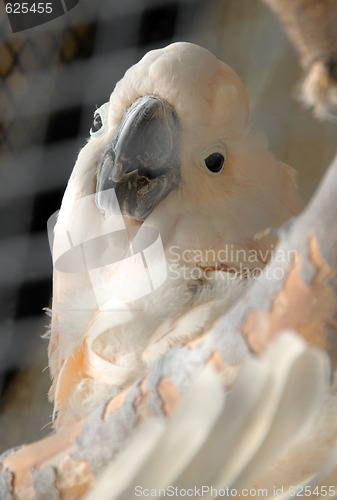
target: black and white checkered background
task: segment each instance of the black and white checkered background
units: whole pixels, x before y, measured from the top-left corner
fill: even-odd
[[[46,229],[47,218],[59,208],[64,189],[79,150],[86,140],[95,107],[107,101],[114,86],[128,67],[137,62],[146,51],[180,40],[191,41],[207,47],[235,69],[246,84],[250,95],[255,123],[268,133],[271,148],[278,157],[300,170],[300,186],[303,196],[308,199],[334,152],[336,128],[318,123],[292,99],[293,88],[300,75],[296,57],[277,22],[263,4],[255,0],[81,0],[77,6],[64,16],[40,27],[13,34],[2,3],[0,7],[0,72],[0,316],[0,451],[23,442],[29,442],[50,432],[51,408],[47,400],[49,381],[46,352],[47,342],[41,339],[49,320],[42,309],[50,304],[52,284],[52,265]]]

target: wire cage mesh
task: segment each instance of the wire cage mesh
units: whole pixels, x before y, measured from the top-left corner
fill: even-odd
[[[114,86],[128,67],[136,62],[149,50],[180,40],[191,41],[208,48],[237,71],[247,87],[251,102],[253,122],[267,132],[272,150],[279,158],[299,169],[299,187],[305,199],[309,198],[334,152],[335,126],[316,122],[293,98],[293,89],[301,74],[295,54],[277,22],[265,6],[258,0],[125,0],[121,2],[105,0],[80,0],[77,6],[65,15],[45,25],[12,34],[4,7],[0,11],[0,70],[1,74],[0,95],[1,122],[0,127],[0,244],[1,266],[0,291],[0,390],[2,395],[0,419],[0,450],[25,442],[29,442],[50,432],[51,410],[47,397],[49,378],[47,369],[47,343],[40,338],[49,322],[42,309],[50,305],[52,265],[47,239],[46,222],[49,216],[59,208],[66,183],[79,150],[86,140],[95,107],[107,101]]]

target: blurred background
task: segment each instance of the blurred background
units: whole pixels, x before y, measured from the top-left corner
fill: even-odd
[[[3,4],[0,5],[0,69],[1,73],[0,94],[0,392],[0,452],[12,446],[33,441],[51,432],[52,406],[48,403],[47,394],[50,382],[47,366],[47,340],[40,338],[47,330],[49,319],[42,309],[51,305],[52,267],[46,228],[47,218],[59,208],[63,192],[79,151],[88,136],[95,108],[108,100],[110,93],[127,68],[136,62],[150,49],[164,46],[174,41],[190,41],[206,47],[235,69],[245,84],[250,98],[252,125],[266,133],[275,157],[297,168],[299,189],[305,201],[309,200],[335,152],[337,125],[320,122],[296,100],[297,86],[301,79],[301,70],[295,53],[273,14],[258,0],[118,0],[80,0],[77,6],[65,15],[44,25],[13,34]]]

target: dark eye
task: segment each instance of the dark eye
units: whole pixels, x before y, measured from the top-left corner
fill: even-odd
[[[225,160],[224,156],[220,153],[213,153],[207,157],[204,161],[206,166],[211,172],[216,173],[220,172],[225,162]]]
[[[91,128],[91,133],[94,133],[98,131],[103,125],[101,117],[99,113],[96,113],[94,117],[94,119]]]

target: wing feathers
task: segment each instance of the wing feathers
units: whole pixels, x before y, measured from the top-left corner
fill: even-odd
[[[129,445],[106,470],[87,500],[98,498],[102,500],[115,499],[126,500],[134,496],[136,486],[152,490],[151,498],[157,498],[170,485],[180,488],[202,487],[206,485],[221,488],[229,487],[239,489],[248,485],[259,475],[297,439],[310,420],[314,418],[328,387],[329,366],[325,354],[316,348],[312,348],[294,334],[287,333],[280,336],[262,360],[248,359],[232,393],[225,395],[219,376],[208,368],[199,375],[170,420],[152,420],[141,427]],[[337,454],[332,454],[328,467],[337,460]]]

